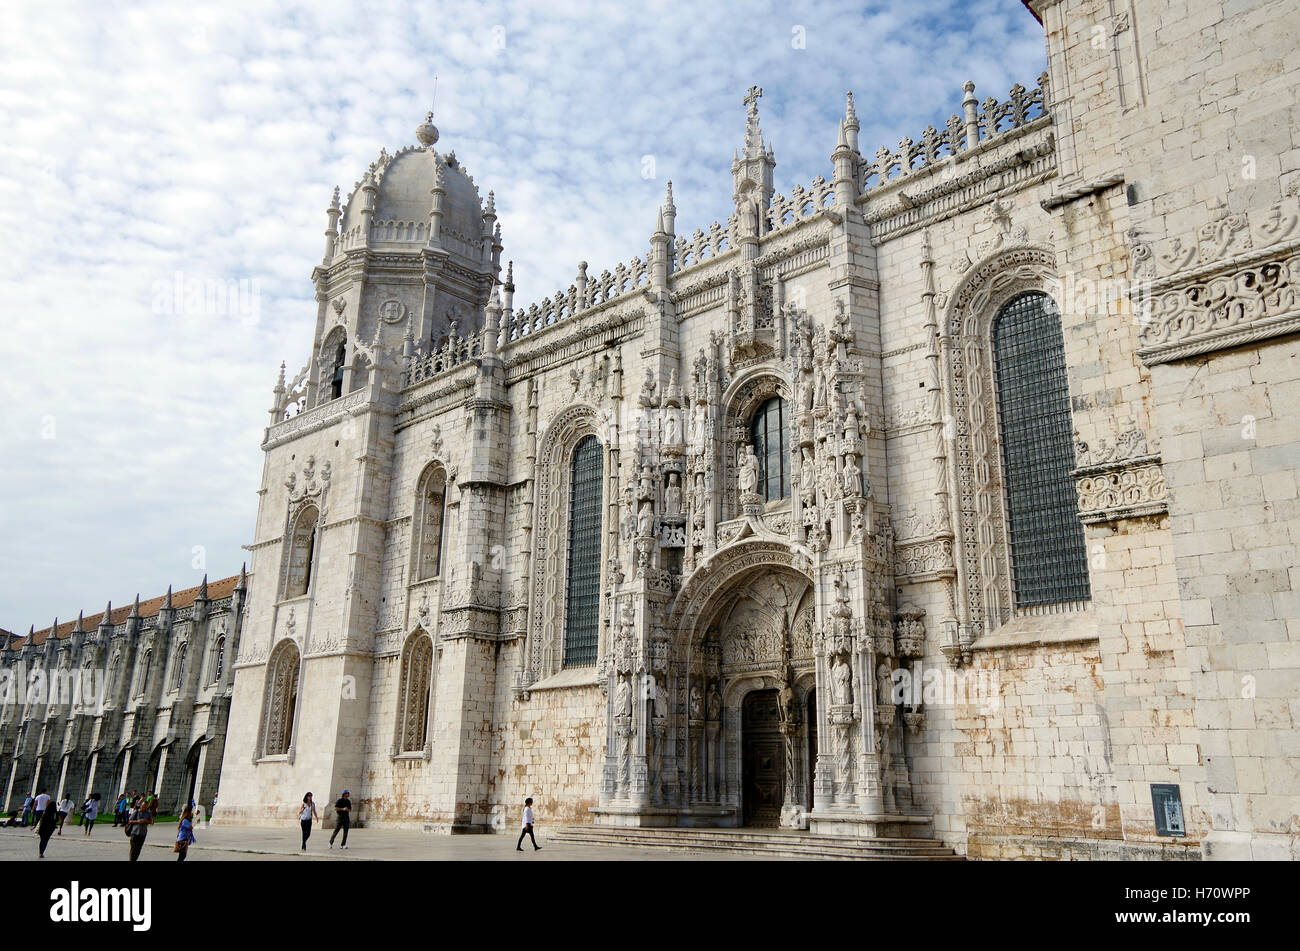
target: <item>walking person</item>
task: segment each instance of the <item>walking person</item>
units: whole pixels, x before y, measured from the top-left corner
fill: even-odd
[[[83,813],[84,835],[89,836],[99,814],[100,800],[100,793],[92,793],[83,807]]]
[[[311,833],[313,820],[319,821],[320,817],[317,812],[311,792],[307,792],[304,797],[299,814],[299,818],[302,831],[302,843],[301,850],[305,851],[308,839]]]
[[[64,823],[68,815],[73,812],[75,806],[72,800],[65,794],[65,797],[59,801],[57,808],[58,818],[58,829],[57,834],[61,836]]]
[[[193,831],[193,812],[192,807],[187,807],[182,814],[178,829],[177,838],[173,850],[178,854],[177,862],[185,862],[189,846],[197,841]]]
[[[153,824],[153,816],[143,798],[138,798],[135,806],[129,814],[126,825],[126,834],[130,841],[130,861],[135,863],[138,859],[146,838],[149,825]]]
[[[57,810],[53,808],[48,808],[43,811],[42,816],[36,827],[36,831],[39,836],[39,858],[43,859],[48,842],[58,826],[60,821]]]
[[[534,814],[532,808],[533,799],[529,797],[525,801],[522,819],[522,830],[516,846],[518,851],[523,851],[521,847],[525,834],[531,839],[535,851],[541,850],[536,841],[533,828],[534,820]]]
[[[34,832],[38,832],[39,826],[44,814],[52,802],[52,800],[43,787],[33,802],[33,822]]]
[[[330,840],[329,846],[332,850],[335,838],[342,830],[342,838],[341,849],[346,849],[350,822],[350,815],[352,808],[349,790],[345,789],[335,804],[336,818],[336,826]]]

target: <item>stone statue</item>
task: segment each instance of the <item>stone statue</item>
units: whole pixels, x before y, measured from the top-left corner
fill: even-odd
[[[845,495],[851,498],[859,497],[862,493],[862,482],[860,469],[853,455],[846,456],[843,474],[843,482]]]
[[[892,673],[888,664],[880,663],[876,671],[878,701],[881,706],[893,706],[892,693]]]
[[[830,684],[832,701],[834,705],[844,706],[852,704],[852,672],[849,665],[842,656],[837,655],[833,660],[830,673]]]
[[[669,477],[668,485],[665,491],[665,513],[673,515],[678,514],[681,510],[682,495],[679,477],[676,473],[672,473]]]
[[[777,699],[781,723],[787,723],[794,722],[794,692],[788,680],[783,678],[778,685]]]
[[[668,712],[668,699],[667,694],[658,678],[652,678],[651,683],[651,698],[653,702],[653,711],[652,716],[654,720],[661,720],[665,718]]]
[[[702,693],[698,683],[691,685],[689,701],[689,715],[691,719],[702,719],[704,714],[704,705]]]
[[[752,446],[744,446],[742,450],[739,471],[739,486],[742,494],[756,494],[758,482],[758,462]]]
[[[707,706],[708,719],[716,721],[721,719],[721,700],[716,681],[710,684],[708,689]]]
[[[706,410],[703,402],[697,402],[692,409],[692,430],[691,439],[692,443],[697,450],[703,450],[706,437]]]
[[[614,702],[614,716],[619,717],[632,717],[632,689],[629,680],[620,676]]]
[[[641,507],[638,517],[637,533],[639,537],[653,537],[653,526],[654,518],[652,508],[649,502],[644,502]]]
[[[679,410],[675,407],[670,407],[665,412],[663,423],[663,444],[669,446],[676,446],[681,445],[681,422]]]

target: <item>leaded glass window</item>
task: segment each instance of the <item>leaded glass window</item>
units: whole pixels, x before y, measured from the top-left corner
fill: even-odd
[[[1090,598],[1086,543],[1077,510],[1070,405],[1059,310],[1049,296],[1035,291],[1011,299],[998,314],[993,333],[999,421],[1008,517],[1015,605],[1019,608],[1084,601]]]
[[[181,689],[183,683],[188,642],[180,644],[177,660],[174,679],[173,690],[177,691]]]
[[[751,440],[758,463],[758,491],[768,502],[788,497],[790,493],[786,444],[786,402],[779,396],[767,400],[756,413],[751,424]]]
[[[603,470],[602,445],[593,434],[584,438],[575,449],[571,468],[564,662],[564,666],[586,666],[596,663],[598,644],[599,585],[601,565],[601,510]]]

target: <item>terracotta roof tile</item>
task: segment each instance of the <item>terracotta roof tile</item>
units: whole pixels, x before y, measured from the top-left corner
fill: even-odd
[[[208,582],[208,596],[210,600],[219,600],[232,594],[240,577],[236,575],[221,580]],[[181,609],[194,603],[199,591],[199,585],[172,593],[172,605],[173,609]],[[140,602],[140,618],[157,617],[166,599],[165,594]],[[125,605],[112,607],[110,622],[115,625],[124,622],[132,613],[134,600],[134,595]],[[83,629],[87,632],[95,631],[100,624],[104,611],[84,616]],[[75,619],[59,622],[55,638],[60,639],[69,636],[78,623]],[[49,627],[36,631],[30,637],[32,644],[41,645],[52,634]],[[12,640],[12,647],[17,650],[27,643],[28,635]]]

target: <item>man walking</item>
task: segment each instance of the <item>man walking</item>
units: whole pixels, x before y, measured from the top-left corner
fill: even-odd
[[[46,810],[51,804],[51,798],[43,787],[33,802],[34,832],[38,829],[41,820]]]
[[[533,799],[530,797],[525,799],[522,821],[522,830],[516,846],[517,851],[523,851],[521,847],[524,836],[527,835],[532,842],[535,851],[542,849],[537,845],[533,829],[534,817],[532,807]]]
[[[349,790],[345,789],[335,805],[336,815],[336,826],[330,840],[329,847],[332,849],[335,838],[342,830],[342,838],[341,849],[346,849],[350,822],[350,815],[352,807]]]

